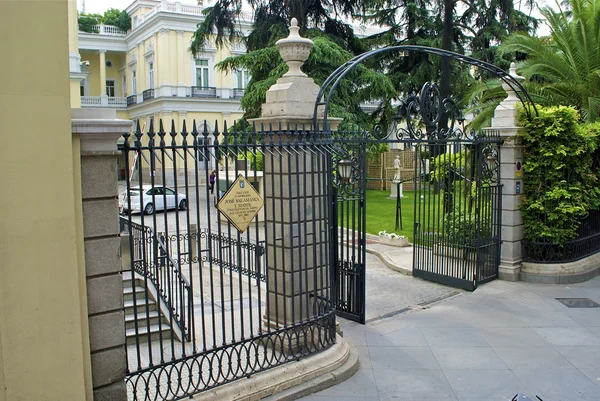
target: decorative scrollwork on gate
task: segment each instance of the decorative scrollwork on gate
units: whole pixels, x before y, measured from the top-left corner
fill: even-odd
[[[427,82],[423,86],[418,96],[412,92],[405,99],[400,101],[394,121],[396,121],[395,136],[397,140],[433,141],[437,140],[466,139],[471,140],[476,137],[476,133],[473,129],[463,130],[464,118],[453,98],[442,98],[438,84]],[[448,125],[440,127],[440,123],[446,115]]]
[[[490,143],[484,145],[481,152],[482,156],[481,163],[481,179],[485,182],[494,183],[498,182],[500,164],[498,158],[498,145],[495,143]]]
[[[346,150],[340,149],[332,155],[333,170],[332,179],[333,184],[337,190],[338,197],[349,197],[358,194],[361,190],[359,183],[365,172],[357,156]],[[346,172],[343,171],[345,168]]]

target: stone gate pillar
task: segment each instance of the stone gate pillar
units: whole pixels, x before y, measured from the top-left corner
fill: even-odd
[[[117,158],[120,153],[117,149],[117,139],[132,128],[132,121],[116,119],[116,111],[107,109],[72,109],[72,133],[79,137],[81,156],[81,189],[83,213],[83,226],[85,257],[85,273],[87,288],[87,300],[94,401],[127,401],[127,394],[124,379],[127,366],[125,350],[125,325],[123,307],[123,287],[122,283],[118,215]]]
[[[314,315],[320,301],[314,294],[326,292],[328,270],[326,209],[329,205],[325,183],[328,169],[325,157],[300,149],[294,151],[291,146],[283,145],[275,148],[277,156],[272,159],[266,153],[264,158],[265,224],[267,246],[268,306],[264,321],[268,328],[288,326],[306,320]],[[273,130],[274,144],[291,142],[287,129],[293,130],[297,128],[302,131],[291,139],[292,144],[297,138],[302,143],[302,135],[307,135],[311,126],[315,101],[320,88],[300,68],[309,55],[313,44],[311,40],[299,36],[297,22],[294,17],[291,22],[289,37],[276,42],[283,60],[288,64],[289,71],[268,90],[265,103],[262,107],[262,117],[254,120],[259,130],[262,125],[267,130]],[[303,346],[304,339],[291,344],[282,344],[284,350],[293,351]],[[329,127],[336,130],[340,119],[329,118]]]
[[[496,108],[492,122],[492,128],[497,129],[504,143],[500,148],[500,169],[502,189],[502,208],[501,237],[502,241],[499,271],[499,278],[504,280],[515,281],[519,280],[522,258],[523,223],[520,208],[523,191],[523,172],[522,168],[523,154],[523,142],[519,132],[521,128],[517,126],[517,107],[520,101],[513,89],[503,82],[503,87],[508,95]],[[523,80],[516,73],[515,63],[511,63],[510,75],[518,79]]]

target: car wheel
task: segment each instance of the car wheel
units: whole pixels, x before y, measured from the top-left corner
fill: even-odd
[[[148,203],[145,207],[144,210],[144,214],[149,215],[153,214],[155,209],[154,210],[154,205],[152,203]]]
[[[179,209],[182,210],[186,210],[187,208],[187,201],[186,199],[182,199],[179,204]]]

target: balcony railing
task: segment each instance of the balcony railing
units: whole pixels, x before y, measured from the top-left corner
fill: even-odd
[[[92,33],[109,36],[124,36],[128,33],[115,26],[99,24],[100,25],[95,25],[92,27],[92,31],[87,33]]]
[[[128,96],[126,102],[127,106],[129,106],[137,104],[137,95],[130,95],[132,96]]]
[[[81,106],[84,107],[116,107],[114,108],[125,107],[127,104],[127,98],[123,97],[118,97],[96,96],[81,96]]]
[[[142,96],[143,94],[143,101],[144,101],[155,98],[154,97],[154,89],[146,89],[148,90],[144,90]]]
[[[126,106],[126,98],[124,97],[108,97],[108,105],[111,106]]]
[[[191,88],[191,97],[198,98],[216,98],[216,87],[206,87],[194,86],[192,87]]]
[[[233,98],[236,99],[240,99],[244,96],[245,90],[244,88],[234,88],[233,91]]]

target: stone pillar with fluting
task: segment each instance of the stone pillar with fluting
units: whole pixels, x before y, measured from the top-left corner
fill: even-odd
[[[502,190],[502,226],[501,232],[502,244],[499,271],[499,278],[504,280],[515,281],[519,280],[522,258],[523,223],[520,208],[523,191],[523,173],[522,164],[524,148],[522,138],[519,134],[521,128],[517,126],[517,107],[520,101],[515,92],[508,84],[503,83],[503,87],[508,96],[496,107],[492,121],[492,128],[498,130],[503,143],[500,149],[500,167]],[[515,63],[511,63],[510,75],[519,80],[524,80],[516,72]]]
[[[316,96],[320,88],[300,68],[309,55],[313,44],[312,40],[300,37],[295,17],[291,22],[289,36],[275,43],[290,70],[267,91],[265,103],[262,107],[262,117],[252,120],[259,131],[263,127],[266,134],[265,143],[275,143],[274,152],[265,152],[264,161],[265,222],[266,238],[268,288],[266,312],[264,318],[265,326],[271,329],[305,322],[321,312],[328,295],[329,278],[327,268],[327,225],[326,216],[328,204],[326,187],[328,166],[326,155],[310,151],[311,144],[298,147],[288,146],[288,143],[311,141],[310,132]],[[300,335],[281,345],[284,350],[294,352],[302,349],[310,338]],[[329,128],[336,129],[340,120],[329,118]]]

